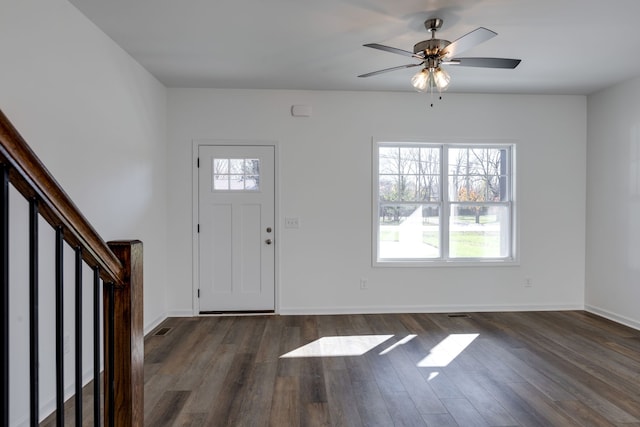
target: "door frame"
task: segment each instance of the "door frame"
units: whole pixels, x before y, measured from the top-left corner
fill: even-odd
[[[256,147],[268,146],[273,147],[274,151],[274,240],[275,244],[274,251],[274,311],[277,315],[280,311],[279,282],[279,264],[280,252],[279,245],[280,229],[279,212],[280,208],[279,197],[279,149],[277,141],[259,140],[201,139],[194,139],[192,142],[192,315],[195,317],[203,316],[200,313],[200,303],[198,295],[198,289],[200,280],[199,275],[199,238],[198,234],[199,196],[198,189],[199,181],[198,154],[200,146],[258,146]]]

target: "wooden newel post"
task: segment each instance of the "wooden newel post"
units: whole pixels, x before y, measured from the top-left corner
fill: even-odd
[[[113,286],[114,313],[110,313],[110,293],[109,286],[105,286],[104,295],[104,307],[105,367],[104,371],[105,407],[105,426],[130,427],[143,427],[144,359],[143,305],[143,246],[141,241],[108,241],[108,246],[124,266],[124,286]],[[113,377],[113,403],[111,399],[109,379]],[[109,337],[113,332],[113,354],[110,347]],[[107,360],[110,353],[115,357],[112,363]],[[109,411],[110,405],[113,405],[113,412]],[[113,373],[109,372],[113,365]],[[113,316],[113,325],[110,317]]]

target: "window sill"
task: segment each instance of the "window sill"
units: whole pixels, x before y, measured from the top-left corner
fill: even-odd
[[[416,268],[451,267],[511,267],[520,265],[519,260],[510,258],[508,259],[488,259],[484,260],[476,259],[472,260],[468,259],[444,260],[374,260],[373,267],[392,268],[402,267],[403,268]]]

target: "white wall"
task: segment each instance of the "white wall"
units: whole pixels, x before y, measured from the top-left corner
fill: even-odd
[[[392,93],[169,89],[168,116],[169,183],[168,238],[171,243],[168,298],[170,314],[192,313],[192,139],[274,140],[279,143],[280,176],[279,225],[277,247],[279,255],[278,306],[280,313],[321,313],[410,311],[489,310],[583,308],[584,293],[586,125],[586,96],[448,95],[430,109],[428,94]],[[520,265],[511,267],[455,268],[371,268],[371,141],[372,137],[471,139],[487,140],[504,139],[516,141]],[[291,104],[308,104],[314,109],[312,118],[295,118],[290,115]],[[283,229],[284,216],[299,216],[301,229]],[[368,278],[369,290],[359,290],[360,278]],[[533,278],[533,288],[523,287],[524,278]]]
[[[145,313],[144,322],[148,328],[165,316],[166,308],[166,89],[128,55],[65,0],[0,0],[0,50],[2,58],[0,69],[0,107],[105,240],[139,239],[144,242]],[[19,343],[11,348],[12,364],[12,424],[23,422],[28,403],[24,370],[28,361],[24,337],[15,331],[26,330],[27,313],[25,303],[26,275],[18,271],[24,250],[18,242],[11,249],[13,282],[12,293],[12,344]],[[51,332],[52,304],[49,274],[53,267],[44,260],[41,289],[42,365],[50,366],[53,362],[46,335]],[[41,402],[46,405],[52,402],[51,374],[41,373]],[[16,221],[25,220],[25,206],[20,206],[20,197],[13,197],[16,201],[12,207]],[[49,249],[52,238],[42,224],[43,246]],[[22,233],[25,224],[12,223],[12,235]],[[65,334],[73,334],[73,316],[65,326]],[[73,365],[66,360],[67,378],[73,378]]]
[[[589,310],[634,327],[640,329],[640,108],[640,77],[594,94],[588,97],[587,215],[586,286],[585,304]]]

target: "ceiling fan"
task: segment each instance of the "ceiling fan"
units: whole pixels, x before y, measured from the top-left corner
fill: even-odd
[[[447,89],[450,81],[450,75],[440,66],[445,65],[475,67],[512,69],[517,67],[521,60],[519,59],[476,57],[458,57],[459,54],[471,48],[496,36],[496,33],[483,27],[478,28],[452,42],[442,39],[436,39],[435,34],[442,26],[443,20],[439,18],[431,18],[424,22],[425,27],[431,34],[432,38],[416,43],[412,52],[376,43],[365,44],[364,46],[418,59],[420,63],[401,65],[360,75],[357,77],[368,77],[396,70],[421,66],[422,70],[417,73],[412,77],[411,82],[416,90],[423,92],[436,89],[440,92]]]

